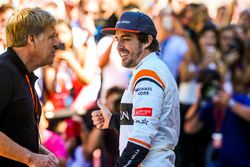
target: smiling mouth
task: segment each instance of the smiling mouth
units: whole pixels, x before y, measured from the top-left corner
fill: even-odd
[[[120,51],[119,53],[122,60],[123,61],[127,59],[128,55],[128,51]]]

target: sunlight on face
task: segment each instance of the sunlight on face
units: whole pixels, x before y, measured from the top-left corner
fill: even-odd
[[[49,64],[52,64],[55,53],[56,48],[58,44],[58,40],[56,38],[55,28],[53,27],[48,27],[46,31],[35,37],[35,47],[34,56],[37,57],[39,65],[42,66]]]
[[[124,67],[131,68],[136,66],[140,61],[143,57],[142,53],[143,49],[142,48],[142,44],[138,39],[136,34],[134,33],[130,33],[121,31],[117,31],[116,34],[116,38],[118,42],[117,48],[122,60],[122,64]]]

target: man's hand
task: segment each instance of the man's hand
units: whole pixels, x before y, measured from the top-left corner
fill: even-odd
[[[27,163],[28,166],[31,167],[58,167],[58,163],[49,155],[40,154],[32,153]]]
[[[212,102],[218,106],[225,108],[229,107],[228,106],[228,102],[230,98],[231,98],[229,94],[224,91],[220,90],[221,91],[218,91],[217,95],[214,96],[212,100],[214,101]]]
[[[97,102],[97,104],[100,109],[101,110],[97,110],[93,111],[91,115],[92,115],[92,119],[93,123],[96,127],[96,128],[101,129],[105,129],[109,128],[109,125],[112,114],[106,106],[100,103],[99,99]]]
[[[42,145],[40,145],[39,148],[40,153],[43,154],[47,155],[53,160],[55,160],[53,161],[57,164],[59,164],[59,161],[56,157],[52,152]]]

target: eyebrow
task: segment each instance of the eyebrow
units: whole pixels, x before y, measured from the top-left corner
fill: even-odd
[[[126,35],[122,35],[121,38],[126,37],[131,37],[131,35],[129,34],[124,34]]]
[[[56,37],[56,32],[52,32],[54,33],[49,34],[48,38],[52,38]]]
[[[123,35],[119,38],[131,37],[131,35],[129,34],[124,34],[126,35]],[[117,39],[118,37],[116,34],[115,38]]]

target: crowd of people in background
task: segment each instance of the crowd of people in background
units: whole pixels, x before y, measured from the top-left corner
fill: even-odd
[[[110,167],[114,165],[119,155],[118,146],[118,132],[110,130],[101,130],[94,128],[91,120],[90,113],[97,108],[96,102],[98,99],[114,113],[119,114],[119,106],[121,97],[128,84],[131,75],[131,71],[122,67],[120,57],[116,49],[117,42],[112,36],[101,34],[101,30],[106,27],[115,27],[117,19],[123,11],[141,11],[147,13],[154,21],[158,32],[157,39],[160,44],[160,52],[159,57],[165,62],[178,83],[181,114],[181,130],[178,144],[176,150],[176,167],[250,167],[250,48],[250,4],[239,12],[237,5],[242,2],[234,0],[228,4],[218,7],[216,17],[212,18],[206,5],[199,3],[180,3],[179,9],[175,10],[172,1],[162,0],[147,0],[149,4],[134,0],[47,0],[43,1],[33,0],[6,0],[0,3],[0,54],[6,50],[5,25],[8,19],[16,10],[26,7],[39,7],[50,12],[57,18],[56,29],[56,35],[61,44],[55,54],[54,63],[34,71],[39,78],[36,84],[36,90],[43,108],[43,114],[41,124],[41,142],[57,156],[61,166],[74,167]]]

